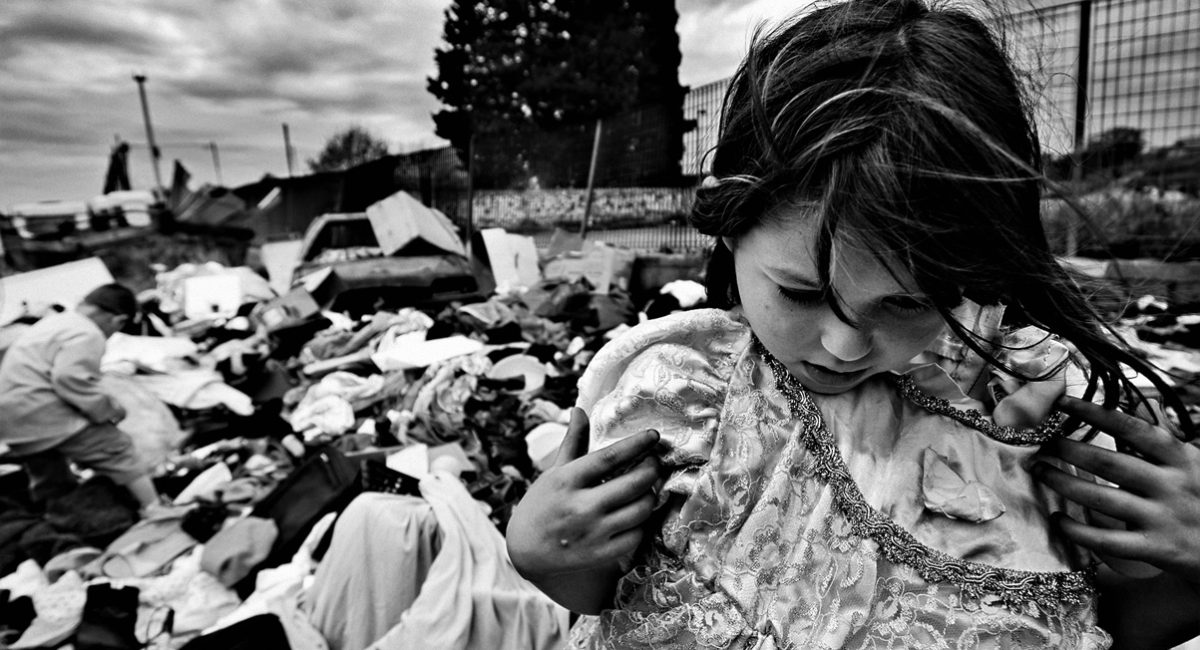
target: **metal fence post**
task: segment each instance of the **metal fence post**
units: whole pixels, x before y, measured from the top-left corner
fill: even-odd
[[[1091,18],[1092,0],[1081,0],[1079,4],[1078,61],[1076,79],[1077,83],[1074,122],[1074,152],[1072,156],[1072,179],[1078,189],[1084,176],[1084,162],[1083,157],[1086,140],[1087,110],[1091,39]],[[1074,256],[1078,251],[1078,221],[1070,210],[1067,209],[1065,255]]]

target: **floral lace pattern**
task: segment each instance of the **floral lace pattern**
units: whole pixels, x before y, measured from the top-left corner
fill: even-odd
[[[754,351],[748,329],[720,311],[686,312],[640,326],[598,354],[581,386],[581,403],[592,410],[595,443],[606,444],[656,419],[668,449],[661,458],[672,473],[661,496],[663,524],[650,547],[618,584],[616,608],[582,621],[572,633],[572,648],[954,648],[999,647],[1105,648],[1110,639],[1096,626],[1090,581],[1065,555],[1055,562],[1063,571],[1029,572],[965,561],[921,544],[889,516],[902,516],[925,527],[972,525],[928,516],[911,503],[914,492],[867,485],[872,498],[896,502],[873,509],[844,469],[846,447],[831,439],[820,414],[825,407],[810,401],[796,412],[764,359]],[[1030,532],[1030,544],[1047,535],[1044,523],[1017,521]],[[914,409],[901,414],[925,425],[936,416]]]

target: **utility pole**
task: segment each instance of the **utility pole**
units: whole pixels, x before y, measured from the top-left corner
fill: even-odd
[[[597,118],[594,130],[594,136],[589,167],[585,207],[579,231],[581,238],[586,238],[594,197],[594,185],[598,154],[601,142],[602,132],[602,120]]]
[[[138,86],[141,105],[154,174],[157,189],[161,191],[163,189],[163,185],[160,168],[160,151],[156,145],[149,111],[147,98],[144,85],[147,79],[146,75],[142,74],[136,74],[132,76]]]
[[[222,177],[217,143],[214,141],[210,141],[209,146],[212,156],[215,174],[218,185],[224,185]]]
[[[294,155],[291,143],[289,125],[283,122],[282,127],[285,149],[285,153],[288,175],[289,177],[293,176]]]

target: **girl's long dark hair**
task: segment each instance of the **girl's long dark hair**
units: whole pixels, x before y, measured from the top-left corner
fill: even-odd
[[[690,220],[705,235],[737,238],[782,204],[806,205],[819,231],[816,259],[827,287],[832,241],[867,248],[894,274],[909,273],[942,313],[953,332],[991,364],[1028,381],[1044,380],[1059,368],[1031,378],[1004,363],[988,345],[949,314],[965,297],[983,305],[1005,304],[1008,321],[1037,326],[1072,343],[1089,372],[1088,399],[1099,386],[1109,408],[1145,399],[1121,369],[1126,365],[1152,380],[1180,419],[1187,437],[1194,435],[1192,423],[1175,393],[1156,370],[1129,350],[1053,256],[1040,220],[1041,152],[1028,103],[991,20],[954,8],[938,8],[920,0],[853,0],[800,15],[767,32],[760,30],[728,89],[723,107],[719,140],[711,155],[712,179],[699,190]],[[708,271],[710,303],[738,303],[731,253],[718,241]]]

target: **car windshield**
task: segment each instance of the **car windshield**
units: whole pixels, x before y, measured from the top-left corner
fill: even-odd
[[[329,249],[339,249],[359,247],[375,247],[379,245],[369,219],[352,219],[354,220],[331,221],[327,223],[316,236],[306,255],[306,260],[312,260],[323,251]]]

